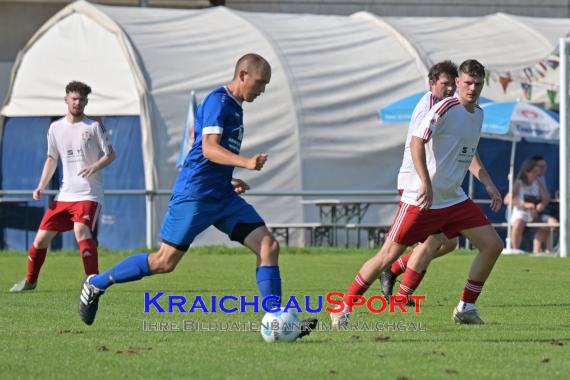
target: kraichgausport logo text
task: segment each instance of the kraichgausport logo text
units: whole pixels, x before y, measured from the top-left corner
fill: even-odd
[[[155,311],[159,313],[193,313],[197,312],[208,313],[248,313],[273,312],[280,309],[273,306],[280,298],[276,296],[261,297],[257,295],[253,296],[243,296],[225,295],[220,297],[215,295],[188,297],[180,295],[167,295],[163,292],[159,292],[154,295],[148,292],[144,292],[144,313]],[[388,299],[379,295],[374,295],[368,298],[350,295],[348,303],[348,311],[352,313],[356,307],[364,307],[372,313],[381,313],[385,312],[392,313],[407,313],[411,312],[420,313],[421,301],[426,299],[426,295],[412,295],[408,297],[416,303],[414,310],[408,310],[404,307],[407,301],[405,296],[389,296]],[[344,294],[339,292],[332,292],[325,295],[299,297],[292,295],[282,305],[281,310],[288,311],[315,313],[323,311],[323,300],[325,299],[328,304],[324,310],[334,313],[339,312],[344,306],[343,300]]]

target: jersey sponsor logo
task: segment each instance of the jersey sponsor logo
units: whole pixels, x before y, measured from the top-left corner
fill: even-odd
[[[83,160],[83,150],[81,149],[68,149],[66,150],[67,156],[67,162],[79,162]]]
[[[458,162],[463,163],[471,163],[472,160],[474,156],[476,149],[472,147],[463,146],[460,153],[459,152],[459,157]]]
[[[91,138],[91,134],[87,131],[83,131],[81,136],[83,141],[87,141]]]
[[[238,131],[238,133],[237,140],[242,141],[244,133],[244,130],[243,125],[238,126],[240,127],[234,128],[232,132]]]

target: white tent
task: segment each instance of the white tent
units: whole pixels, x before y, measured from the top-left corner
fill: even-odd
[[[141,121],[146,190],[170,189],[177,174],[175,165],[190,92],[195,90],[200,100],[213,88],[229,81],[237,58],[247,52],[261,53],[273,66],[273,76],[265,94],[254,103],[245,105],[246,134],[242,151],[246,154],[268,151],[271,159],[262,173],[237,171],[236,176],[243,178],[259,191],[356,190],[394,190],[406,129],[403,125],[380,125],[377,118],[377,108],[425,88],[427,68],[438,60],[476,58],[495,70],[519,68],[536,64],[554,50],[559,37],[567,33],[569,22],[563,19],[539,19],[498,14],[477,18],[380,18],[368,13],[358,13],[350,17],[253,13],[240,12],[221,7],[199,10],[181,10],[101,6],[79,1],[72,3],[50,19],[34,36],[22,51],[14,65],[11,84],[2,115],[7,117],[61,114],[65,112],[61,98],[65,83],[76,78],[93,86],[88,112],[94,115],[140,115]],[[249,199],[269,222],[302,222],[315,217],[315,211],[301,206],[298,197],[257,197]],[[148,241],[157,242],[157,229],[167,204],[167,197],[162,197],[149,208],[149,226],[154,226]],[[513,85],[505,95],[498,84],[492,82],[483,95],[496,100],[512,100],[521,94]],[[393,210],[386,209],[370,216],[376,221],[390,222]],[[557,74],[550,70],[552,82],[557,83]]]

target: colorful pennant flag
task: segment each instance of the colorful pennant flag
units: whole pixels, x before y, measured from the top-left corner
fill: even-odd
[[[508,75],[503,75],[499,76],[499,81],[505,93],[506,93],[507,88],[510,83],[512,80],[510,74],[506,74]]]
[[[522,90],[525,97],[528,101],[530,101],[532,96],[532,85],[528,83],[524,82],[522,82],[521,85]]]
[[[555,107],[556,103],[557,90],[553,89],[548,89],[547,91],[547,95],[551,105],[551,107]]]

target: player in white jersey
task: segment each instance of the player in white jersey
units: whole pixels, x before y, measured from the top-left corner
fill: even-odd
[[[425,240],[414,255],[417,259],[417,270],[424,271],[429,264],[429,251],[434,252],[437,246],[429,248],[435,240],[431,234],[441,230],[449,239],[462,234],[480,250],[474,260],[459,305],[453,310],[453,318],[457,323],[470,324],[483,324],[474,304],[504,245],[485,215],[465,194],[460,186],[468,169],[484,184],[491,198],[491,209],[496,212],[501,207],[502,198],[483,166],[476,152],[482,126],[482,111],[476,104],[482,89],[485,73],[483,65],[475,60],[467,60],[461,64],[456,82],[459,90],[458,98],[445,98],[426,115],[420,126],[414,132],[410,146],[415,172],[410,183],[405,186],[398,213],[381,250],[363,265],[349,289],[344,295],[344,305],[330,314],[335,325],[347,324],[348,313],[356,298],[362,295],[379,274],[401,255],[407,246]],[[407,293],[412,294],[421,281],[421,274],[411,275]]]
[[[109,141],[102,123],[88,118],[83,114],[91,88],[84,83],[73,81],[66,86],[66,95],[64,99],[67,106],[66,116],[52,123],[47,133],[48,147],[47,156],[38,186],[33,193],[33,199],[39,200],[43,191],[50,181],[57,167],[58,159],[61,159],[63,171],[62,183],[58,194],[43,218],[33,243],[29,248],[28,259],[28,270],[26,278],[13,286],[9,291],[18,292],[36,289],[39,273],[46,256],[49,245],[58,232],[73,230],[80,249],[86,275],[98,273],[98,253],[94,233],[98,216],[103,199],[103,182],[101,170],[110,164],[115,158],[115,154]]]
[[[438,63],[431,67],[429,71],[428,76],[430,91],[426,92],[415,107],[409,125],[404,150],[402,164],[398,176],[398,188],[401,196],[404,189],[411,180],[411,176],[415,173],[410,148],[410,144],[414,131],[420,124],[429,111],[441,100],[454,95],[456,88],[455,80],[458,76],[457,67],[453,62],[447,60]],[[405,272],[414,249],[397,260],[388,268],[381,273],[380,280],[382,292],[386,296],[392,295],[393,288],[397,277]],[[432,258],[437,258],[455,250],[457,246],[457,238],[449,239],[442,233],[438,233],[437,237],[442,243],[432,254]],[[414,302],[409,300],[407,306],[414,307]],[[402,283],[407,282],[402,279]],[[420,273],[423,276],[425,272]]]

